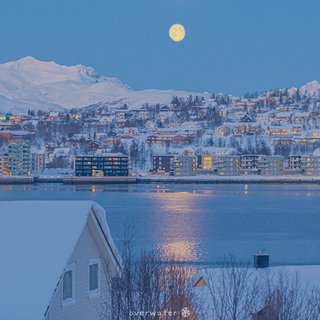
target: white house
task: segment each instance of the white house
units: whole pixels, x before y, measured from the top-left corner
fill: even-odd
[[[111,236],[106,220],[104,209],[95,203],[86,201],[0,201],[0,251],[1,255],[0,272],[0,319],[13,320],[62,320],[67,319],[88,320],[100,320],[99,307],[103,305],[107,315],[104,319],[112,319],[108,313],[109,306],[108,289],[109,278],[120,274],[122,262]]]

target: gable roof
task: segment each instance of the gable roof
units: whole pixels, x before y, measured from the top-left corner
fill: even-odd
[[[28,319],[42,319],[55,289],[69,258],[72,254],[82,231],[87,222],[89,215],[94,214],[103,235],[111,250],[116,251],[105,217],[105,211],[98,205],[92,202],[86,201],[0,201],[0,251],[3,258],[0,264],[0,312],[1,318],[13,320]]]
[[[195,283],[193,286],[195,287],[199,287],[208,286],[208,285],[204,277],[202,275]]]

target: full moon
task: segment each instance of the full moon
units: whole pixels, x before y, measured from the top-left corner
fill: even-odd
[[[171,26],[169,30],[169,35],[172,40],[176,42],[179,42],[183,41],[186,35],[186,32],[184,26],[180,24],[175,24]]]

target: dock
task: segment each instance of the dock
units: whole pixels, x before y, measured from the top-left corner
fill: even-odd
[[[33,184],[34,182],[34,177],[30,176],[25,176],[21,177],[17,176],[8,176],[10,177],[4,176],[0,176],[0,184],[4,185],[9,184],[9,185],[18,184]]]
[[[68,185],[87,184],[87,185],[98,184],[135,184],[166,183],[171,184],[220,184],[320,184],[320,176],[304,176],[300,175],[292,176],[219,176],[212,175],[200,176],[163,176],[150,175],[146,176],[110,176],[100,177],[64,176],[0,176],[0,185],[28,184],[45,183],[56,183]]]
[[[63,178],[63,184],[132,184],[137,182],[137,180],[135,177],[119,176],[107,176],[105,177],[69,177]]]
[[[186,176],[182,177],[174,176],[148,176],[138,177],[137,180],[138,183],[164,183],[187,184],[194,184],[198,183],[205,184],[320,184],[320,176],[254,176],[247,176],[243,175],[239,176],[221,176],[211,175],[201,176]]]

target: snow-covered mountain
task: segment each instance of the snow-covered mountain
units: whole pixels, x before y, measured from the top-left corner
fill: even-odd
[[[60,65],[54,62],[46,62],[40,61],[32,57],[26,57],[16,61],[0,64],[0,112],[4,112],[13,111],[17,113],[26,113],[28,109],[41,110],[59,110],[84,107],[103,104],[117,107],[121,106],[125,103],[131,108],[141,107],[144,103],[155,104],[169,104],[173,95],[181,97],[186,97],[192,94],[197,94],[205,97],[209,97],[209,93],[195,93],[183,91],[169,90],[158,90],[154,89],[137,91],[133,90],[128,86],[115,78],[98,75],[93,68],[81,65],[71,66]],[[313,81],[305,85],[300,88],[300,93],[310,96],[315,96],[320,97],[320,85],[319,81]],[[288,94],[294,94],[298,88],[290,88]]]
[[[190,93],[181,91],[167,90],[149,90],[135,91],[117,79],[98,75],[93,68],[80,65],[72,66],[66,66],[60,65],[54,62],[46,62],[40,61],[31,57],[26,57],[16,61],[0,64],[0,111],[13,111],[21,113],[25,113],[28,109],[55,110],[59,110],[83,107],[101,102],[116,106],[126,103],[131,107],[137,107],[141,106],[145,103],[155,104],[156,103],[165,104],[170,102],[174,94],[183,97],[187,97]]]
[[[313,96],[320,97],[320,82],[318,81],[313,81],[306,84],[300,88],[300,93],[307,96]]]

